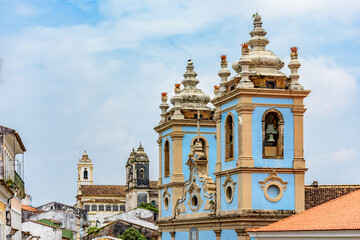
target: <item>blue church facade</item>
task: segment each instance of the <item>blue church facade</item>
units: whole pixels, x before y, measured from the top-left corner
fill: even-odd
[[[304,90],[298,80],[299,76],[297,72],[300,65],[296,47],[291,48],[291,60],[288,66],[291,70],[289,77],[280,71],[285,63],[274,54],[265,48],[269,41],[266,37],[266,32],[262,27],[261,18],[257,13],[254,18],[254,28],[250,33],[251,39],[242,45],[242,55],[232,66],[236,74],[230,78],[231,73],[227,68],[226,56],[221,56],[219,76],[221,80],[220,85],[214,87],[215,96],[211,101],[215,108],[208,107],[211,98],[195,86],[199,83],[192,61],[189,60],[182,84],[175,84],[174,95],[171,99],[172,108],[167,104],[167,93],[162,93],[161,120],[155,128],[159,135],[158,141],[159,147],[159,229],[162,239],[187,239],[191,240],[204,239],[250,239],[245,230],[246,228],[263,226],[304,210],[304,176],[306,169],[303,153],[303,115],[305,111],[303,100],[311,91]]]

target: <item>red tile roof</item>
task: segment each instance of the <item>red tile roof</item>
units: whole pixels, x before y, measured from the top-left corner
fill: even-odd
[[[312,185],[308,185],[310,186],[305,186],[305,208],[306,210],[314,207],[334,199],[360,189],[360,185],[320,185],[316,186]]]
[[[37,209],[33,207],[26,205],[22,205],[21,208],[26,211],[35,212],[42,212]]]
[[[358,190],[315,207],[305,211],[264,227],[247,229],[246,231],[253,232],[272,232],[295,231],[314,231],[337,230],[360,230],[360,190]]]
[[[80,189],[82,194],[82,196],[125,196],[125,185],[82,185]]]

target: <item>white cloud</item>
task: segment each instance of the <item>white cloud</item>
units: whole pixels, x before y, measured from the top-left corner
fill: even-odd
[[[311,106],[308,111],[310,115],[320,115],[324,116],[333,115],[335,111],[338,113],[342,111],[349,111],[353,105],[358,102],[359,84],[349,70],[337,64],[333,59],[323,56],[325,57],[313,57],[305,59],[300,59],[302,65],[298,72],[301,74],[300,81],[306,89],[311,89],[311,92],[309,96],[305,101],[306,105]]]

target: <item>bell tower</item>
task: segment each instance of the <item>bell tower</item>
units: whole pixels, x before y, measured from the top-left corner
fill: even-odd
[[[79,192],[81,184],[82,185],[93,185],[93,164],[91,160],[88,156],[88,155],[85,150],[84,153],[79,161],[78,166],[78,195],[80,194]]]

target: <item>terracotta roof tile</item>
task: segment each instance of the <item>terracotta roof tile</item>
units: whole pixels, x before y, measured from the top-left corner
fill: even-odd
[[[314,231],[337,230],[360,230],[360,189],[353,192],[315,207],[279,221],[264,227],[248,229],[245,231],[254,232],[271,232],[294,231]]]
[[[306,210],[314,207],[334,199],[360,189],[360,185],[320,185],[316,186],[310,185],[309,186],[305,186],[305,208]]]
[[[33,207],[26,205],[22,205],[21,208],[26,211],[35,212],[42,212],[37,209]]]
[[[125,196],[125,185],[82,185],[80,189],[82,194],[82,196]]]
[[[123,200],[113,199],[92,199],[89,201],[84,201],[85,205],[87,202],[88,204],[91,203],[113,203],[111,204],[116,203],[124,203],[124,201]]]

